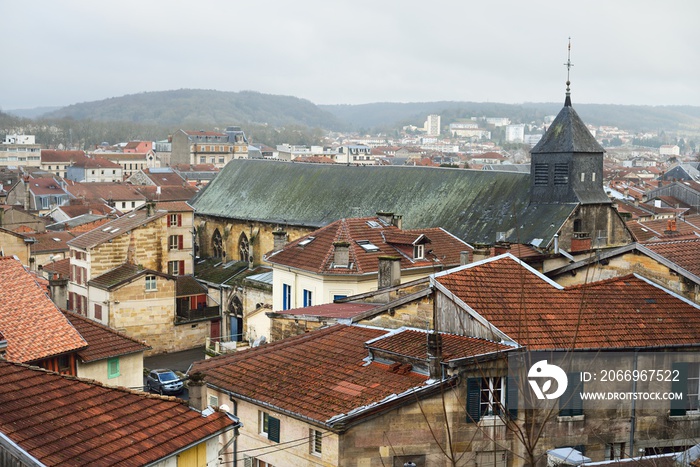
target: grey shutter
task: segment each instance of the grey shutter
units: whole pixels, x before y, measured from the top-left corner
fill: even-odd
[[[280,420],[274,417],[270,416],[268,418],[268,440],[276,442],[280,442]]]

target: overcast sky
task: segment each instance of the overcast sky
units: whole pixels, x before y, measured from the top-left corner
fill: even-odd
[[[186,88],[231,91],[249,90],[305,98],[316,104],[353,104],[377,102],[419,102],[443,100],[510,103],[533,102],[563,102],[566,78],[567,42],[571,36],[571,84],[573,102],[654,105],[700,105],[700,0],[530,0],[420,1],[408,0],[299,0],[196,0],[0,0],[1,23],[0,32],[3,62],[0,74],[0,110],[66,105],[144,92]]]

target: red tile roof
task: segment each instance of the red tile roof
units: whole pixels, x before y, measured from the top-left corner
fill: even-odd
[[[90,203],[88,204],[73,204],[59,207],[58,209],[64,213],[70,218],[74,218],[84,214],[108,215],[116,210],[104,203]]]
[[[386,224],[377,217],[367,217],[338,220],[286,245],[282,250],[268,255],[267,260],[271,263],[297,268],[320,274],[364,274],[377,272],[379,258],[383,256],[400,256],[402,270],[425,267],[448,267],[460,264],[460,252],[471,250],[469,245],[441,228],[434,228],[418,230],[401,230],[395,226]],[[350,267],[341,268],[334,265],[334,245],[337,241],[349,243],[349,253]],[[431,242],[425,245],[425,258],[414,260],[412,243],[423,235]],[[376,247],[376,251],[366,251],[359,242],[367,241]],[[313,238],[307,245],[306,240]]]
[[[92,156],[80,161],[73,164],[74,167],[91,168],[121,169],[122,166],[107,159],[96,156]]]
[[[437,281],[495,327],[520,344],[533,349],[618,348],[700,344],[700,308],[636,276],[627,276],[563,289],[537,272],[520,264],[514,257],[506,255],[435,276]]]
[[[695,237],[689,239],[665,241],[660,241],[643,243],[642,245],[652,251],[662,256],[686,270],[700,277],[700,238]]]
[[[41,152],[41,160],[42,164],[49,164],[54,163],[67,164],[85,159],[86,155],[84,151],[72,150],[65,151],[42,149]]]
[[[377,304],[354,303],[331,303],[326,304],[287,310],[276,313],[282,315],[294,315],[294,317],[320,317],[342,319],[351,318],[377,307],[381,305]]]
[[[399,332],[389,334],[367,344],[368,348],[375,349],[411,357],[417,359],[427,359],[427,332],[410,329],[404,329]],[[457,359],[504,351],[513,350],[513,346],[508,346],[489,340],[472,337],[460,336],[452,334],[442,333],[442,353],[443,361],[447,362]]]
[[[247,350],[194,363],[192,371],[205,373],[207,382],[233,393],[234,397],[244,397],[305,417],[324,422],[337,415],[346,414],[356,408],[379,402],[393,394],[399,394],[413,388],[422,386],[429,377],[412,372],[401,375],[390,371],[389,367],[374,363],[366,365],[364,359],[369,355],[363,343],[386,334],[385,330],[355,326],[337,325]]]
[[[58,274],[60,278],[69,278],[70,272],[70,258],[66,258],[61,260],[57,261],[50,262],[42,266],[44,273]]]
[[[51,177],[38,177],[29,179],[29,189],[33,195],[65,195],[66,193],[58,181]]]
[[[150,169],[143,169],[142,172],[157,186],[182,186],[185,182],[184,178],[174,171],[170,172],[151,172]]]
[[[120,388],[109,388],[93,381],[82,380],[0,360],[0,431],[22,449],[47,466],[85,467],[116,466],[127,467],[149,465],[172,455],[180,450],[201,442],[233,428],[233,422],[225,413],[217,411],[205,417],[178,399],[151,395]]]
[[[78,356],[83,362],[87,363],[114,357],[122,356],[145,351],[152,348],[145,344],[116,331],[95,321],[72,312],[64,311],[63,312],[70,322],[78,331],[83,338],[87,341],[88,347],[82,350],[78,351]]]
[[[104,182],[84,183],[74,182],[67,184],[66,190],[76,198],[82,198],[88,200],[114,200],[143,201],[146,199],[142,194],[138,193],[135,187],[126,184],[110,182]]]
[[[161,201],[156,203],[156,210],[165,210],[169,212],[194,212],[194,208],[189,205],[186,201]]]
[[[122,235],[133,229],[147,224],[168,215],[166,211],[156,211],[153,216],[148,216],[148,211],[144,209],[133,212],[129,214],[113,220],[101,226],[83,234],[68,242],[69,246],[82,249],[89,249]]]
[[[61,354],[76,351],[85,347],[87,343],[48,297],[45,291],[17,260],[9,257],[0,257],[0,275],[2,282],[0,289],[0,329],[8,342],[6,359],[15,362],[33,362]]]
[[[160,187],[150,186],[137,186],[135,187],[142,195],[148,199],[158,201],[187,201],[193,198],[197,194],[198,190],[197,188],[190,185],[179,186],[168,185]],[[157,192],[157,188],[160,188],[160,193]]]
[[[53,252],[68,251],[69,249],[66,242],[76,237],[76,235],[70,232],[62,231],[48,231],[50,232],[38,233],[31,235],[37,241],[31,245],[30,248],[32,254],[48,253]]]
[[[661,238],[669,236],[666,232],[668,229],[668,223],[669,219],[656,219],[644,221],[630,221],[625,223],[637,241],[642,242],[647,241],[653,238]],[[700,215],[692,215],[676,219],[676,229],[677,233],[671,233],[670,235],[685,235],[695,233],[700,235]]]

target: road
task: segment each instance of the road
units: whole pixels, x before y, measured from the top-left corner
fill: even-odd
[[[193,362],[205,359],[204,347],[201,347],[184,351],[156,355],[144,358],[144,369],[147,370],[163,368],[173,370],[182,376],[187,372]],[[187,386],[182,393],[176,396],[187,401],[189,398]],[[144,377],[144,390],[146,389],[145,376]]]

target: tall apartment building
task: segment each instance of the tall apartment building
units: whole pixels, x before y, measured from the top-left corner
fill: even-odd
[[[14,166],[37,167],[41,167],[41,149],[40,145],[36,144],[34,135],[20,135],[14,134],[12,135],[6,135],[5,140],[0,145],[0,167]]]
[[[441,119],[440,115],[432,114],[427,116],[427,120],[425,123],[425,129],[427,134],[431,136],[439,136],[441,127]]]

